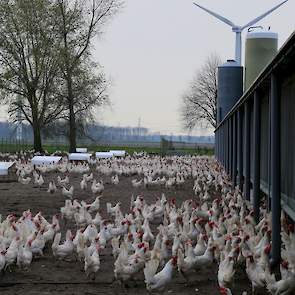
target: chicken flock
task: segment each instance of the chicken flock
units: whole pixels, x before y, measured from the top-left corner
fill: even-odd
[[[8,155],[2,155],[16,161],[18,181],[25,186],[33,182],[36,187],[48,186],[47,193],[53,194],[60,190],[65,199],[64,206],[50,219],[44,217],[41,212],[34,214],[29,208],[19,216],[13,213],[0,220],[0,268],[1,272],[12,271],[16,264],[20,269],[29,269],[33,259],[43,255],[43,251],[51,251],[53,258],[63,260],[74,259],[83,266],[86,276],[93,279],[100,270],[100,256],[106,248],[111,247],[114,264],[114,277],[124,285],[141,275],[148,291],[164,291],[178,271],[188,285],[198,277],[198,271],[203,268],[209,269],[216,265],[218,269],[217,278],[220,294],[231,294],[235,276],[237,271],[244,271],[249,278],[253,294],[260,289],[267,289],[270,294],[295,294],[295,240],[294,225],[282,211],[281,218],[282,258],[279,277],[273,273],[270,266],[271,236],[271,216],[267,210],[262,208],[260,222],[256,224],[253,215],[251,204],[245,201],[237,188],[233,188],[224,170],[213,158],[196,156],[174,157],[143,156],[103,160],[92,159],[89,163],[70,163],[65,156],[60,163],[44,166],[33,166],[28,158]],[[101,200],[104,196],[104,181],[95,179],[93,171],[102,176],[108,176],[112,185],[119,185],[121,175],[132,177],[130,186],[134,188],[150,188],[156,186],[164,190],[172,187],[180,189],[185,185],[185,180],[194,179],[193,189],[195,197],[178,204],[177,200],[168,198],[166,190],[154,203],[140,195],[130,195],[130,209],[124,213],[120,202],[113,204],[106,202],[106,216],[101,215]],[[75,189],[71,182],[72,173],[81,174],[80,190],[88,190],[94,201],[88,203],[75,199]],[[58,172],[56,179],[46,184],[46,175],[52,172]]]

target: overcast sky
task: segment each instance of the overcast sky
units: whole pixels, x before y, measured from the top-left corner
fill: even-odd
[[[113,105],[112,111],[105,111],[100,116],[104,123],[117,126],[136,126],[141,117],[141,125],[162,133],[178,133],[183,132],[180,125],[179,114],[180,97],[187,87],[194,73],[202,64],[208,55],[213,52],[219,53],[224,60],[234,57],[234,34],[228,26],[220,22],[193,5],[191,0],[126,0],[125,8],[108,27],[102,39],[97,40],[95,56],[104,67],[107,74],[113,78],[114,83],[111,93]],[[242,25],[279,3],[279,0],[195,0],[199,3],[220,13],[238,24]],[[259,23],[264,26],[271,26],[272,30],[279,33],[279,44],[284,43],[295,28],[295,0],[290,1]],[[196,133],[206,133],[206,130],[197,130]]]
[[[193,5],[191,0],[125,0],[125,6],[121,13],[107,26],[105,34],[99,39],[95,40],[95,57],[104,68],[107,75],[113,79],[113,86],[110,93],[112,104],[112,110],[106,110],[98,115],[101,122],[108,125],[121,126],[137,126],[139,118],[141,118],[141,125],[162,133],[173,134],[183,133],[180,124],[179,115],[180,97],[187,87],[195,72],[202,64],[208,55],[214,52],[220,55],[224,60],[234,57],[234,34],[228,26],[220,22]],[[197,0],[195,1],[225,16],[240,25],[244,24],[280,2],[280,0]],[[271,26],[272,30],[279,33],[279,46],[286,40],[295,28],[295,0],[291,0],[258,24],[266,27]],[[207,130],[196,130],[193,134],[205,134]],[[2,112],[1,119],[5,118]]]

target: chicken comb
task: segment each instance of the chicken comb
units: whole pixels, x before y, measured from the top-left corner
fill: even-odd
[[[288,269],[289,265],[289,262],[285,260],[282,260],[281,263],[282,267],[286,269]]]
[[[176,256],[172,256],[172,264],[175,265],[177,264],[178,257]]]
[[[220,287],[219,290],[221,295],[227,295],[227,289],[223,287]]]
[[[264,253],[266,254],[270,254],[271,248],[271,244],[267,245],[264,249]]]

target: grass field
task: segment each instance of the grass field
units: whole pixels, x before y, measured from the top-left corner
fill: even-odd
[[[135,152],[141,152],[143,151],[149,154],[154,154],[165,155],[163,154],[171,155],[175,154],[182,155],[208,155],[210,156],[214,154],[214,149],[207,147],[186,148],[171,150],[165,152],[159,147],[141,146],[143,147],[132,147],[121,145],[123,146],[114,146],[108,145],[110,146],[92,145],[83,145],[83,147],[87,147],[89,152],[103,151],[116,150],[125,150],[128,154],[132,154]],[[5,153],[10,152],[8,153],[13,153],[21,151],[29,150],[33,150],[33,145],[28,143],[23,142],[11,141],[10,142],[6,141],[0,140],[0,152]],[[49,144],[51,145],[44,144],[43,148],[50,154],[56,151],[69,151],[69,145],[61,145]]]

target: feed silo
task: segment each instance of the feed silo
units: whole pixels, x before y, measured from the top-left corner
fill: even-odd
[[[226,115],[231,109],[243,94],[243,67],[239,65],[236,61],[232,60],[228,60],[227,62],[222,65],[218,67],[218,79],[217,102],[217,123],[221,122]]]
[[[267,31],[251,31],[246,35],[245,62],[245,92],[249,88],[259,75],[260,73],[266,66],[274,57],[277,53],[278,49],[278,34],[273,32]]]

